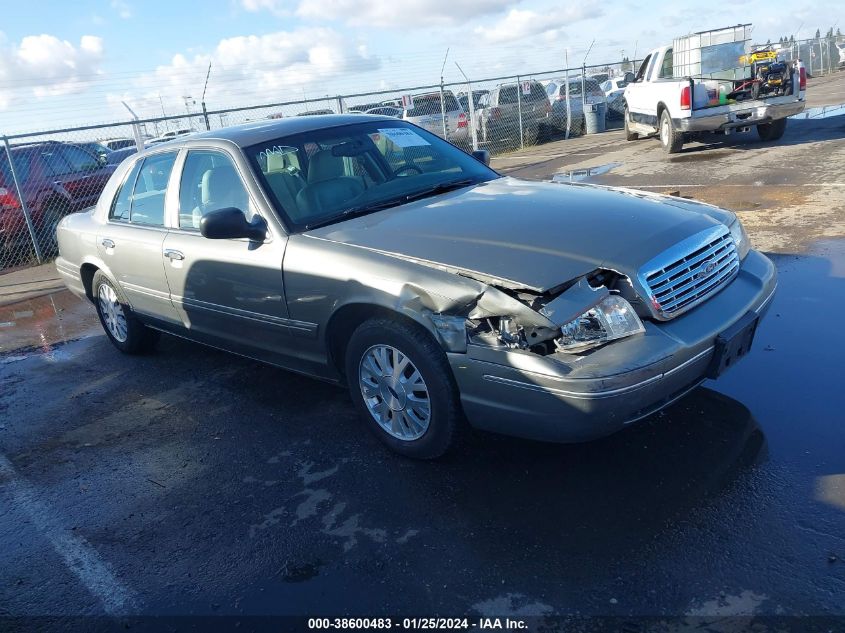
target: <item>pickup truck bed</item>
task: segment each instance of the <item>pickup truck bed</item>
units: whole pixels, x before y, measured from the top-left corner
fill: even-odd
[[[694,136],[707,132],[729,134],[736,130],[743,131],[755,125],[762,140],[771,141],[780,138],[785,130],[787,117],[802,112],[805,106],[806,74],[802,64],[797,62],[789,67],[789,79],[779,90],[751,99],[735,100],[722,97],[727,103],[712,103],[714,93],[712,85],[720,82],[686,77],[673,77],[672,72],[672,46],[664,46],[653,51],[646,57],[633,81],[625,89],[625,130],[628,141],[642,137],[658,136],[666,151],[671,154],[680,151],[684,143]]]

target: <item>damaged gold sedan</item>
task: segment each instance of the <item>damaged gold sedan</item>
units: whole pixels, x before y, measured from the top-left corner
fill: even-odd
[[[117,169],[94,210],[66,217],[58,227],[58,270],[71,290],[93,301],[111,343],[128,354],[147,350],[164,331],[319,378],[345,384],[368,427],[396,452],[419,458],[437,457],[452,447],[465,424],[512,435],[561,442],[583,441],[612,433],[674,401],[706,379],[716,377],[749,351],[758,321],[771,302],[777,282],[773,264],[751,247],[739,220],[730,212],[708,205],[629,190],[575,184],[533,183],[502,177],[488,167],[486,151],[471,156],[412,124],[387,117],[337,115],[300,118],[226,128],[159,145],[130,158]]]

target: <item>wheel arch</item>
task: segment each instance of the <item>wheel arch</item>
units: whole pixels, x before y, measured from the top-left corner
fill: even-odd
[[[99,270],[110,279],[113,283],[117,283],[115,278],[105,263],[96,258],[90,257],[85,257],[80,266],[80,275],[86,295],[92,302],[94,301],[93,282],[94,277]]]
[[[419,312],[409,310],[401,311],[385,305],[371,302],[356,301],[345,304],[337,308],[332,314],[327,323],[325,330],[325,343],[329,366],[336,371],[341,378],[345,378],[344,372],[346,350],[352,333],[365,321],[375,318],[386,318],[406,323],[424,331],[441,347],[443,347],[436,335],[432,322]]]

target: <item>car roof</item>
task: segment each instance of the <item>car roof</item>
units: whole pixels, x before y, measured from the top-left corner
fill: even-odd
[[[395,118],[378,115],[354,114],[334,114],[293,117],[281,119],[256,121],[248,123],[190,135],[188,138],[179,138],[164,143],[156,144],[156,148],[175,145],[191,144],[208,140],[220,140],[232,142],[239,146],[244,147],[290,135],[353,124],[360,123],[366,120],[396,122]]]

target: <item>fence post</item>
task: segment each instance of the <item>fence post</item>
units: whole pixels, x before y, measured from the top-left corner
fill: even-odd
[[[208,131],[210,131],[210,123],[206,107],[206,104],[203,100],[201,103],[204,120],[207,132]]]
[[[520,76],[516,75],[516,88],[518,112],[519,131],[520,143],[520,147],[524,149],[524,136],[523,127],[522,104],[522,89]]]
[[[19,181],[8,138],[4,135],[3,139],[11,174],[12,176],[25,221],[34,249],[38,263],[41,264],[43,260],[39,245],[23,190]]]
[[[439,89],[440,95],[441,111],[443,138],[448,141],[447,124],[447,117],[445,108],[444,85],[442,75]]]
[[[343,114],[344,112],[344,108],[343,99],[341,95],[338,95],[336,99],[337,101],[338,114]]]
[[[476,121],[472,84],[468,82],[468,105],[470,110],[469,117],[469,123],[471,127],[472,145],[473,152],[474,151],[478,150],[478,139]]]

